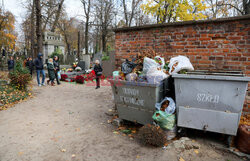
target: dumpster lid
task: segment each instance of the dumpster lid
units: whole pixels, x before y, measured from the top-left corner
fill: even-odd
[[[122,80],[109,79],[108,81],[112,83],[113,85],[113,83],[117,85],[122,84],[128,85],[139,86],[155,87],[161,86],[163,82],[167,80],[167,78],[165,79],[159,83],[155,84],[151,84],[147,82],[134,82],[130,81]]]
[[[172,74],[173,78],[177,78],[196,79],[202,79],[219,80],[223,80],[240,81],[250,81],[250,77],[245,77],[243,73],[244,72],[236,71],[229,71],[225,72],[225,71],[220,72],[216,71],[217,72],[205,71],[191,71],[193,72],[189,72],[186,74]]]

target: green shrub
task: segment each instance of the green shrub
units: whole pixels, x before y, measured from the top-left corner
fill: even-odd
[[[60,49],[56,49],[56,51],[52,53],[52,54],[48,57],[53,58],[56,56],[61,60],[63,59],[63,55],[61,50]]]
[[[22,61],[17,61],[14,68],[14,71],[9,73],[9,76],[11,85],[15,86],[18,89],[22,90],[26,90],[28,84],[31,80],[31,75],[30,77],[29,70],[27,68],[23,67],[23,65]]]

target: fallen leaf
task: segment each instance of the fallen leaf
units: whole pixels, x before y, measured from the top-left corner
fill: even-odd
[[[141,157],[139,156],[138,154],[136,157],[137,159]]]
[[[136,130],[134,130],[130,131],[134,134],[136,133]]]
[[[186,161],[181,157],[180,156],[179,161]]]
[[[20,152],[17,154],[22,155],[23,155],[23,152]]]
[[[119,134],[120,133],[116,131],[112,132],[115,134]]]
[[[62,152],[66,152],[66,149],[61,149]]]
[[[72,154],[72,158],[73,158],[77,155],[74,154]]]
[[[80,131],[80,128],[76,128],[75,131]]]
[[[194,151],[197,155],[199,152],[198,150],[194,150]]]

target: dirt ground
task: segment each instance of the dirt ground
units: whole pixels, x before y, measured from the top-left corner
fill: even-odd
[[[48,86],[42,87],[34,86],[33,91],[34,98],[28,99],[27,101],[20,103],[5,111],[0,111],[0,161],[93,161],[110,161],[127,160],[131,161],[135,160],[158,161],[177,161],[182,160],[189,161],[238,161],[242,159],[231,153],[217,149],[206,139],[192,139],[191,142],[195,142],[199,145],[198,149],[187,148],[187,149],[173,146],[169,146],[166,150],[142,145],[126,136],[116,134],[112,132],[118,127],[106,122],[111,118],[104,113],[113,107],[112,94],[110,86],[102,87],[96,91],[93,86],[71,84],[69,83],[62,83],[62,85],[53,87]]]

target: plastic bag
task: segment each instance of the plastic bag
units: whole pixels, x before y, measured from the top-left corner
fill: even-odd
[[[156,67],[153,67],[149,69],[146,75],[146,76],[148,83],[153,84],[157,84],[161,82],[163,80],[169,76],[162,71],[164,70],[160,70]]]
[[[57,74],[59,81],[61,78],[61,71],[58,71]]]
[[[129,81],[136,81],[138,77],[136,73],[130,73],[126,75],[126,80]]]
[[[160,57],[161,56],[156,56],[154,59],[159,65],[161,68],[162,69],[163,69],[165,65],[165,61],[164,58]]]
[[[113,79],[118,79],[119,77],[119,71],[113,71]]]
[[[170,61],[169,65],[168,65],[170,69],[169,70],[169,74],[172,74],[177,73],[182,70],[186,70],[190,71],[194,70],[194,69],[189,59],[185,56],[176,56],[178,57],[174,57],[170,59]]]
[[[165,130],[165,135],[166,133],[167,140],[171,140],[176,137],[177,130],[177,126],[176,125],[172,128],[174,129],[169,130]]]
[[[163,103],[166,101],[169,101],[169,105],[168,106],[165,110],[165,111],[167,114],[171,114],[175,113],[175,109],[176,109],[175,103],[173,99],[169,97],[165,97],[160,103],[156,103],[155,105],[156,109],[160,111],[162,104]]]
[[[152,117],[161,128],[165,130],[171,130],[175,127],[176,123],[176,118],[175,114],[167,114],[166,112],[160,111],[156,111]]]
[[[159,64],[153,59],[151,59],[147,57],[145,57],[143,63],[143,71],[146,75],[147,74],[149,69],[154,68],[160,67],[159,66]]]
[[[132,62],[127,59],[126,60],[126,61],[122,63],[121,67],[121,71],[125,74],[128,74],[132,72],[133,70],[133,69],[138,65],[134,63],[135,60],[132,61]]]

